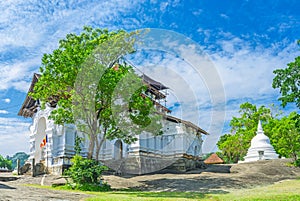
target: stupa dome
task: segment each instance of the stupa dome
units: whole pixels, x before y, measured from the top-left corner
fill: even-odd
[[[271,145],[269,137],[265,135],[263,130],[262,128],[261,121],[259,121],[258,126],[257,133],[256,131],[256,136],[251,140],[251,144],[250,148],[249,148],[244,162],[256,161],[259,160],[276,159],[278,158],[278,154],[276,154],[276,153],[272,145]]]
[[[267,136],[263,133],[259,134],[257,134],[251,141],[251,147],[258,147],[273,146],[270,144],[270,140],[268,136]]]

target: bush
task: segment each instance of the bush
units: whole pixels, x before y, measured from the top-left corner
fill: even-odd
[[[73,184],[68,184],[67,188],[70,189],[76,190],[89,191],[93,191],[97,192],[101,191],[102,192],[106,191],[110,191],[111,189],[110,185],[109,185],[105,183],[105,184],[100,185],[98,184],[99,185],[91,184],[79,184],[71,185]]]
[[[294,162],[294,164],[296,167],[300,167],[300,158],[298,159]]]
[[[102,172],[109,169],[105,166],[101,165],[98,161],[83,158],[79,155],[75,155],[71,161],[73,163],[71,167],[67,170],[64,173],[64,175],[69,177],[72,180],[67,179],[67,185],[71,187],[73,189],[77,189],[89,191],[106,191],[110,189],[109,185],[103,182],[102,177]]]
[[[0,167],[3,168],[7,168],[8,170],[12,170],[12,161],[8,159],[6,159],[2,156],[0,154]]]

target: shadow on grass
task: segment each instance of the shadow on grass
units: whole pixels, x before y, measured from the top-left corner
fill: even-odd
[[[145,185],[144,187],[140,187],[128,189],[123,189],[115,190],[109,193],[117,195],[129,195],[130,197],[159,198],[178,198],[197,199],[210,198],[212,194],[226,194],[230,192],[223,190],[223,188],[235,187],[240,187],[244,185],[240,181],[229,178],[213,178],[208,176],[206,177],[199,177],[187,179],[176,179],[168,178],[152,180],[142,181]]]

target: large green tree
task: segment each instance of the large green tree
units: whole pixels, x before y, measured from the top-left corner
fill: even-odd
[[[146,129],[151,123],[156,122],[159,118],[155,115],[152,101],[149,98],[140,96],[146,88],[142,84],[142,80],[134,73],[132,67],[124,62],[120,62],[120,58],[127,54],[134,52],[134,45],[138,37],[139,33],[135,32],[128,33],[122,30],[114,32],[110,32],[102,29],[93,29],[90,27],[84,27],[84,31],[79,35],[73,34],[68,34],[65,39],[59,41],[59,48],[55,50],[50,54],[43,55],[41,70],[42,76],[36,84],[32,96],[40,101],[43,109],[47,103],[55,107],[50,116],[57,124],[75,123],[78,130],[85,134],[89,139],[88,158],[97,157],[105,139],[110,139],[119,138],[129,143],[136,140],[135,134],[140,134],[142,129]],[[136,123],[137,126],[131,129],[129,128],[124,129],[123,122]],[[160,124],[158,123],[157,129],[160,130]],[[152,116],[154,121],[149,120]],[[126,116],[118,117],[122,114]]]
[[[280,119],[274,119],[268,126],[270,130],[271,136],[271,141],[274,147],[277,152],[281,156],[288,158],[293,158],[295,162],[296,161],[300,152],[300,119],[299,117],[300,115],[295,112],[291,112],[288,116],[285,116]]]
[[[295,58],[295,61],[289,63],[286,68],[282,69],[278,69],[274,71],[275,76],[273,80],[273,85],[272,83],[273,88],[278,88],[280,89],[281,97],[278,99],[282,102],[282,106],[284,107],[289,103],[293,102],[298,106],[296,107],[300,108],[300,56],[299,56]],[[300,44],[300,40],[299,39],[298,44]]]
[[[218,147],[226,162],[231,163],[231,162],[235,163],[242,159],[247,153],[248,148],[250,147],[251,139],[255,136],[257,128],[258,121],[261,120],[265,124],[269,122],[273,118],[272,115],[271,109],[267,108],[264,106],[259,107],[247,102],[240,105],[239,117],[233,117],[230,122],[231,130],[231,134],[226,134],[221,137],[217,144]],[[265,131],[268,136],[268,130],[265,130]]]
[[[278,153],[286,157],[292,157],[296,160],[300,150],[299,145],[300,141],[299,140],[300,119],[300,115],[293,111],[289,116],[282,118],[282,120],[277,122],[277,125],[273,128],[275,147],[277,147]],[[300,56],[297,56],[293,62],[288,63],[286,68],[282,69],[278,69],[274,71],[275,76],[272,84],[273,88],[277,88],[280,89],[281,96],[279,99],[284,107],[289,103],[295,103],[300,110]],[[298,45],[300,44],[300,40],[297,41]]]

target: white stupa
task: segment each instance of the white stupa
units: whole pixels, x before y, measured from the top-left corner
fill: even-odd
[[[243,162],[248,162],[261,160],[278,159],[278,155],[275,151],[273,147],[270,143],[270,141],[269,137],[265,135],[263,130],[262,128],[261,121],[259,121],[258,125],[257,134],[251,141],[251,145]]]

